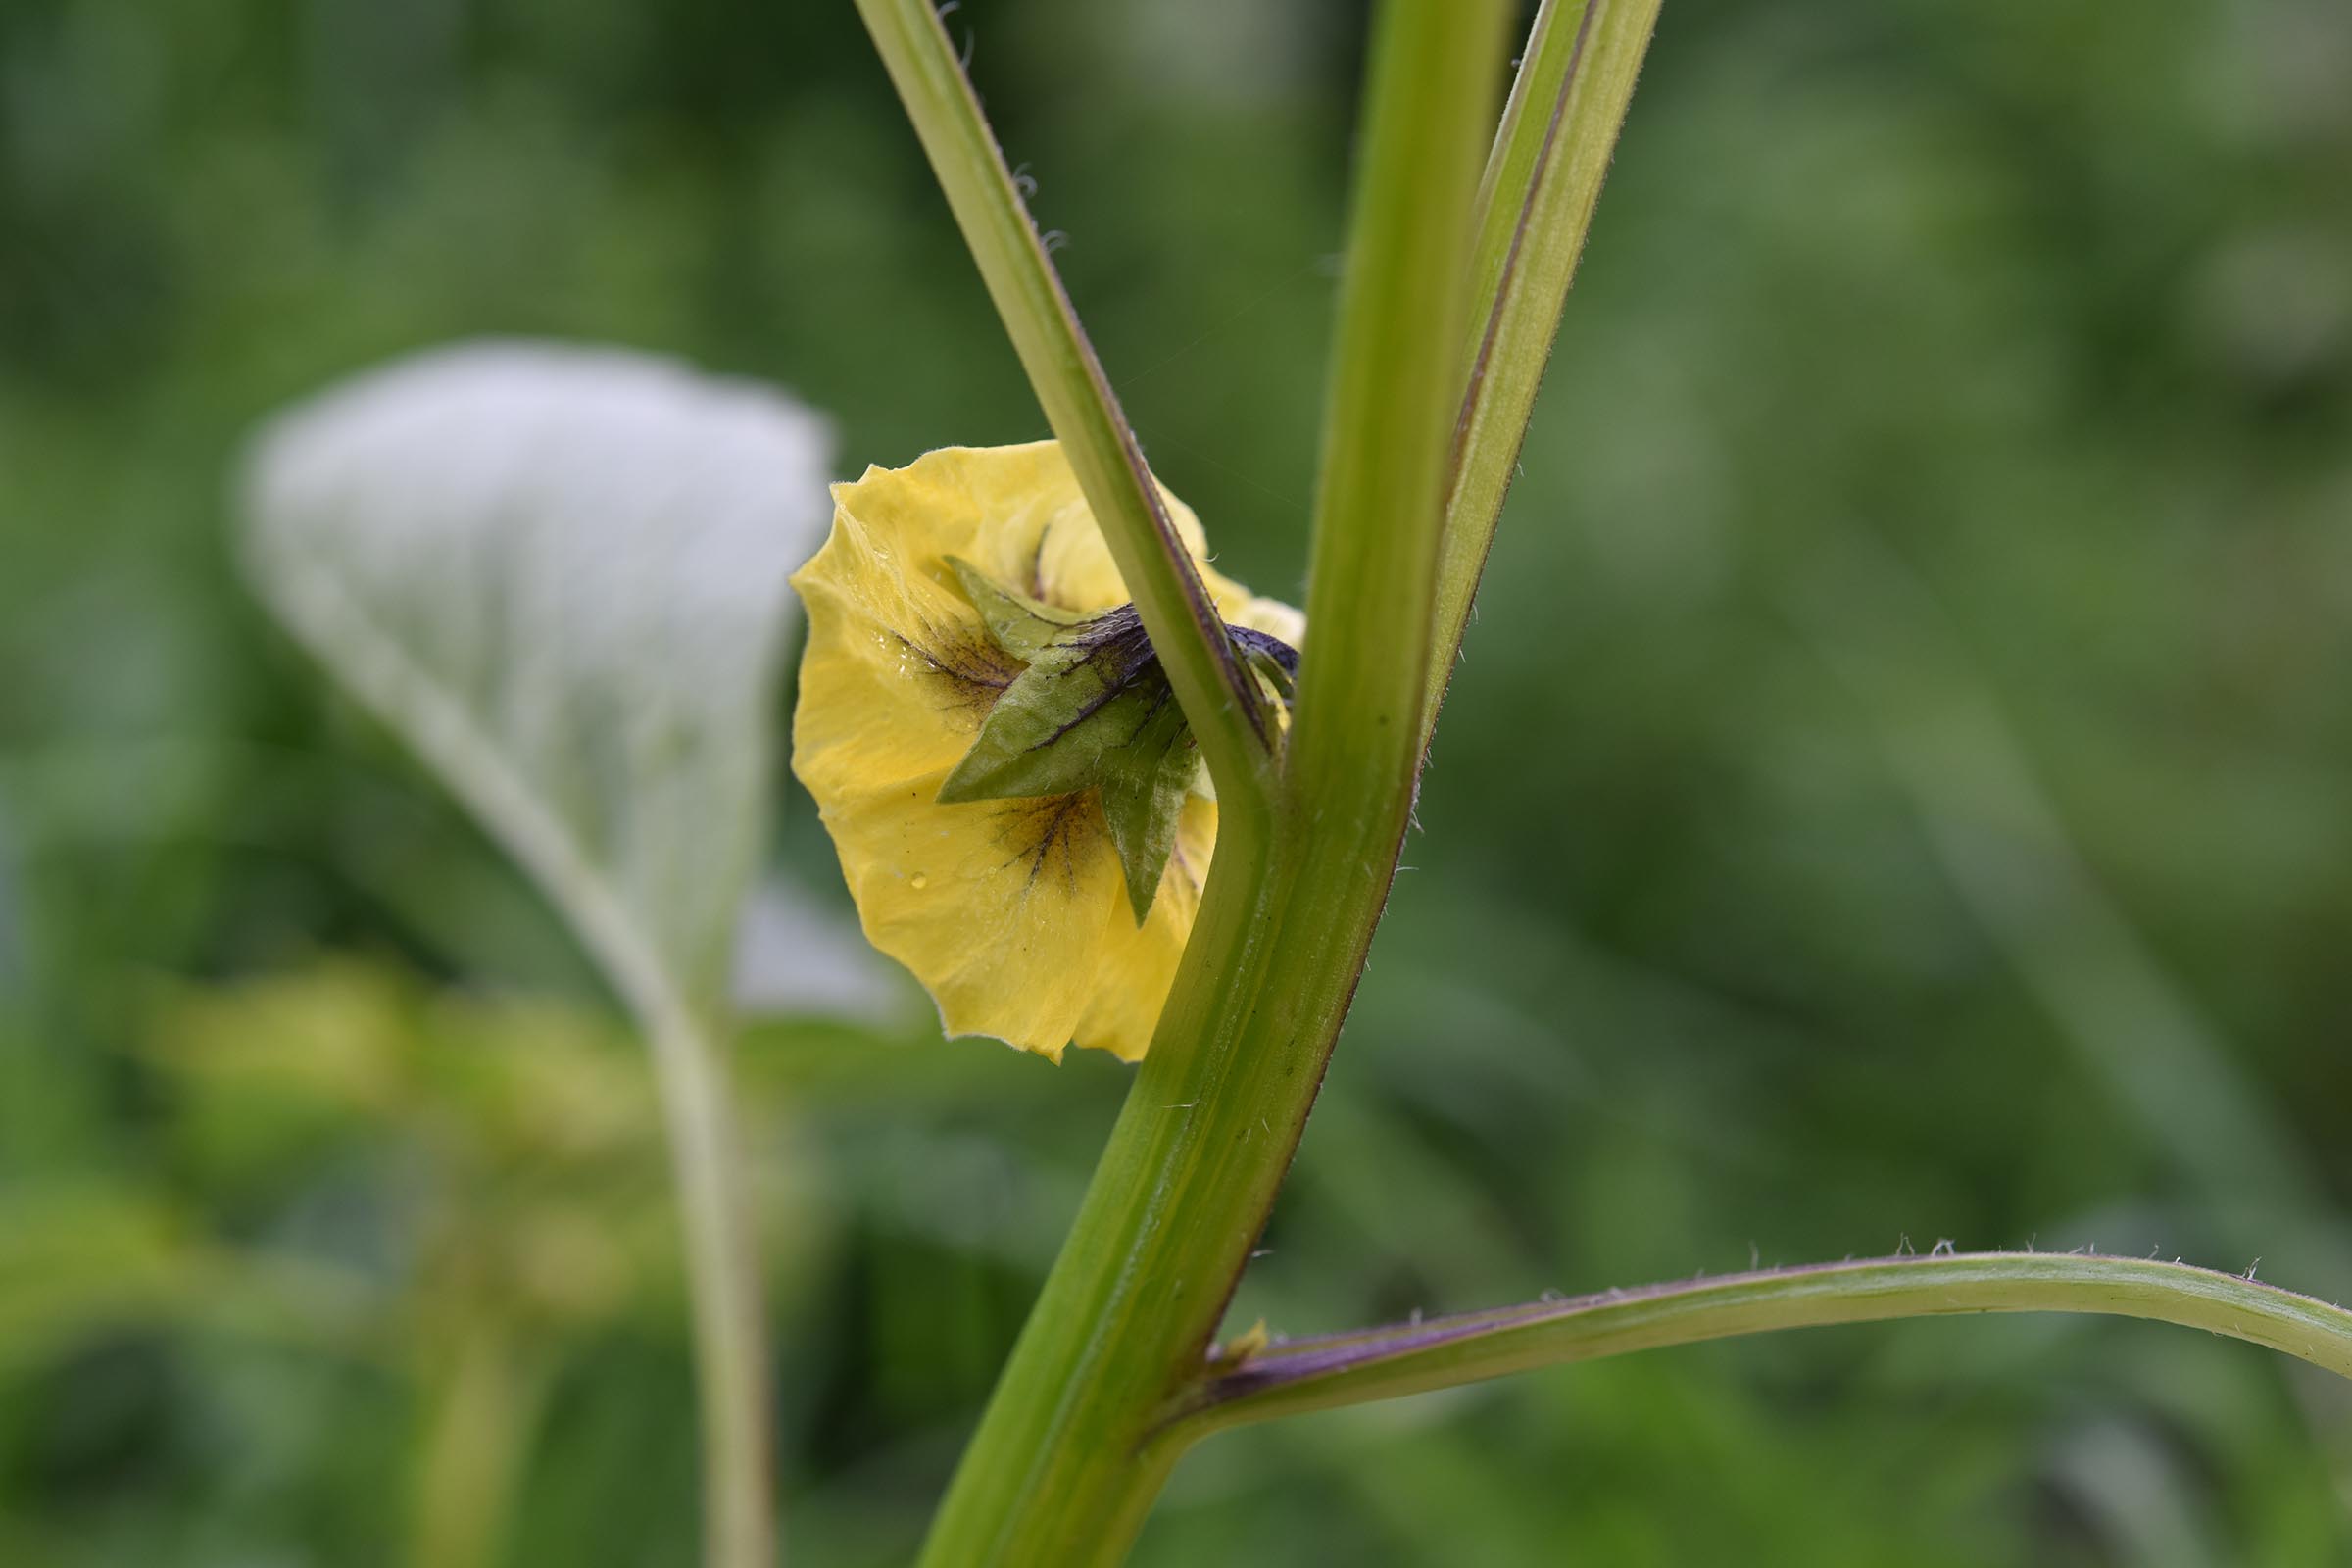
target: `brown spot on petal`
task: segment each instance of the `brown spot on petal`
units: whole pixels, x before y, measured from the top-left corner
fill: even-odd
[[[1059,878],[1067,895],[1076,894],[1082,859],[1091,845],[1106,839],[1108,831],[1095,791],[1091,789],[1066,795],[1019,799],[990,803],[998,808],[995,823],[999,842],[1007,852],[1004,868],[1027,862],[1027,889],[1033,892],[1046,877]]]
[[[925,624],[920,640],[893,630],[892,635],[914,661],[920,673],[937,689],[943,710],[966,715],[976,721],[985,715],[1003,692],[1025,668],[1019,660],[998,648],[984,636],[964,628]]]

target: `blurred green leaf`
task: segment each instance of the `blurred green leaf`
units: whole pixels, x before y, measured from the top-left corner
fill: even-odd
[[[387,966],[339,959],[225,990],[172,989],[156,1007],[146,1058],[167,1073],[174,1093],[169,1146],[209,1209],[244,1215],[264,1260],[343,1260],[425,1317],[452,1327],[480,1315],[540,1329],[598,1326],[674,1290],[676,1222],[662,1177],[662,1127],[646,1065],[608,1018],[563,1002],[435,991]],[[826,1230],[799,1145],[759,1111],[764,1096],[744,1112],[760,1131],[763,1250],[772,1278],[792,1279]]]
[[[162,1204],[131,1187],[60,1185],[8,1196],[0,1204],[0,1376],[11,1375],[53,1354],[95,1327],[152,1313],[181,1298],[194,1280],[183,1228]]]

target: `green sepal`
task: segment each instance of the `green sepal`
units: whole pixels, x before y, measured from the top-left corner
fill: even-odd
[[[1295,698],[1296,680],[1292,672],[1270,654],[1256,648],[1242,648],[1245,665],[1258,677],[1261,689],[1272,703],[1285,707]]]
[[[1025,661],[1033,660],[1060,634],[1092,617],[1043,603],[1000,585],[961,558],[948,557],[948,561],[966,596],[980,614],[991,638],[1004,650]]]
[[[1026,665],[995,701],[970,748],[943,782],[936,798],[944,804],[1068,795],[1094,788],[1121,864],[1128,900],[1139,927],[1148,917],[1174,848],[1186,799],[1207,791],[1196,742],[1132,604],[1091,617],[1039,602],[996,582],[967,562],[951,556],[949,563],[994,642]],[[1294,687],[1288,648],[1256,633],[1236,632],[1236,650],[1274,702],[1287,704]]]
[[[1107,757],[1098,779],[1102,808],[1121,860],[1130,905],[1139,927],[1148,917],[1175,843],[1184,805],[1201,771],[1197,748],[1181,709],[1162,681],[1164,699],[1130,744]]]
[[[1107,754],[1134,741],[1161,700],[1168,700],[1166,683],[1141,635],[1092,641],[1095,622],[1067,631],[1070,640],[1049,644],[997,699],[970,749],[945,780],[937,798],[945,803],[1069,794],[1094,783]]]

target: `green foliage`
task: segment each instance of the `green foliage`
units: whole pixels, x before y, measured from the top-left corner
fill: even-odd
[[[1292,1333],[1936,1239],[2178,1253],[2341,1297],[2343,938],[2352,910],[2344,839],[2348,336],[2343,8],[2321,1],[1948,5],[1669,3],[1504,521],[1395,902],[1294,1179],[1234,1312]],[[424,1383],[362,1295],[356,1343],[157,1329],[193,1244],[368,1243],[416,1167],[413,1143],[274,1089],[199,1159],[192,1088],[144,1050],[155,976],[225,986],[353,952],[476,995],[594,996],[594,980],[529,889],[382,736],[333,708],[234,583],[221,498],[234,439],[263,411],[383,355],[483,329],[612,338],[784,381],[830,409],[852,465],[1044,431],[848,8],[505,4],[485,10],[88,0],[0,14],[0,1560],[37,1564],[386,1561],[405,1535]],[[2344,1556],[2336,1404],[2261,1352],[2154,1326],[1992,1320],[1841,1331],[1609,1363],[1217,1438],[1182,1467],[1139,1561],[2028,1563],[2333,1563]],[[1010,0],[958,12],[992,114],[1069,246],[1057,256],[1159,474],[1205,517],[1234,576],[1297,599],[1354,62],[1351,6],[1114,7]],[[786,1479],[802,1561],[903,1562],[1059,1236],[1127,1077],[1092,1058],[1055,1071],[982,1047],[773,1026],[746,1043],[765,1169],[803,1151],[802,1253],[774,1253]],[[514,1501],[508,1561],[677,1561],[693,1532],[692,1414],[675,1287],[635,1276],[619,1315],[566,1337]],[[2211,1190],[2197,1122],[2161,1129],[2124,1097],[2147,1014],[2113,1010],[2116,948],[2082,941],[2087,885],[2312,1197],[2293,1225]],[[1968,807],[1972,731],[1891,732],[1845,671],[1894,654],[1899,682],[1977,694],[2067,838]],[[782,859],[820,870],[812,821],[785,808]],[[1891,612],[1883,551],[1941,616]],[[304,1274],[333,1330],[348,1276]]]

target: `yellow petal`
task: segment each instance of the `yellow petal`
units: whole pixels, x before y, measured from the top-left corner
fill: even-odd
[[[948,1034],[991,1036],[1057,1060],[1071,1040],[1135,1060],[1146,1052],[1189,933],[1214,831],[1214,806],[1188,802],[1185,858],[1172,858],[1150,919],[1139,929],[1128,907],[1120,863],[1092,793],[1057,798],[936,805],[937,776],[845,805],[827,816],[869,941],[912,970],[932,994]]]
[[[1149,920],[1134,922],[1117,853],[1094,794],[942,805],[936,794],[1020,663],[995,646],[957,585],[951,558],[961,557],[992,577],[1047,602],[1093,613],[1128,601],[1100,531],[1055,443],[997,449],[949,449],[836,488],[835,528],[823,549],[793,578],[808,607],[809,637],[802,664],[792,764],[818,804],[869,941],[911,970],[937,1002],[948,1033],[990,1035],[1057,1060],[1071,1041],[1136,1060],[1147,1050],[1195,917],[1216,836],[1215,803],[1191,799]],[[1203,566],[1203,577],[1227,617],[1286,637],[1297,632],[1298,612],[1250,594]],[[1170,496],[1170,511],[1197,560],[1205,555],[1197,518]]]
[[[1138,928],[1122,896],[1115,908],[1105,948],[1106,968],[1129,976],[1128,985],[1098,987],[1075,1034],[1079,1043],[1103,1048],[1129,1061],[1140,1059],[1148,1049],[1195,919],[1215,838],[1217,811],[1214,802],[1195,795],[1187,799],[1176,842],[1147,920]]]

